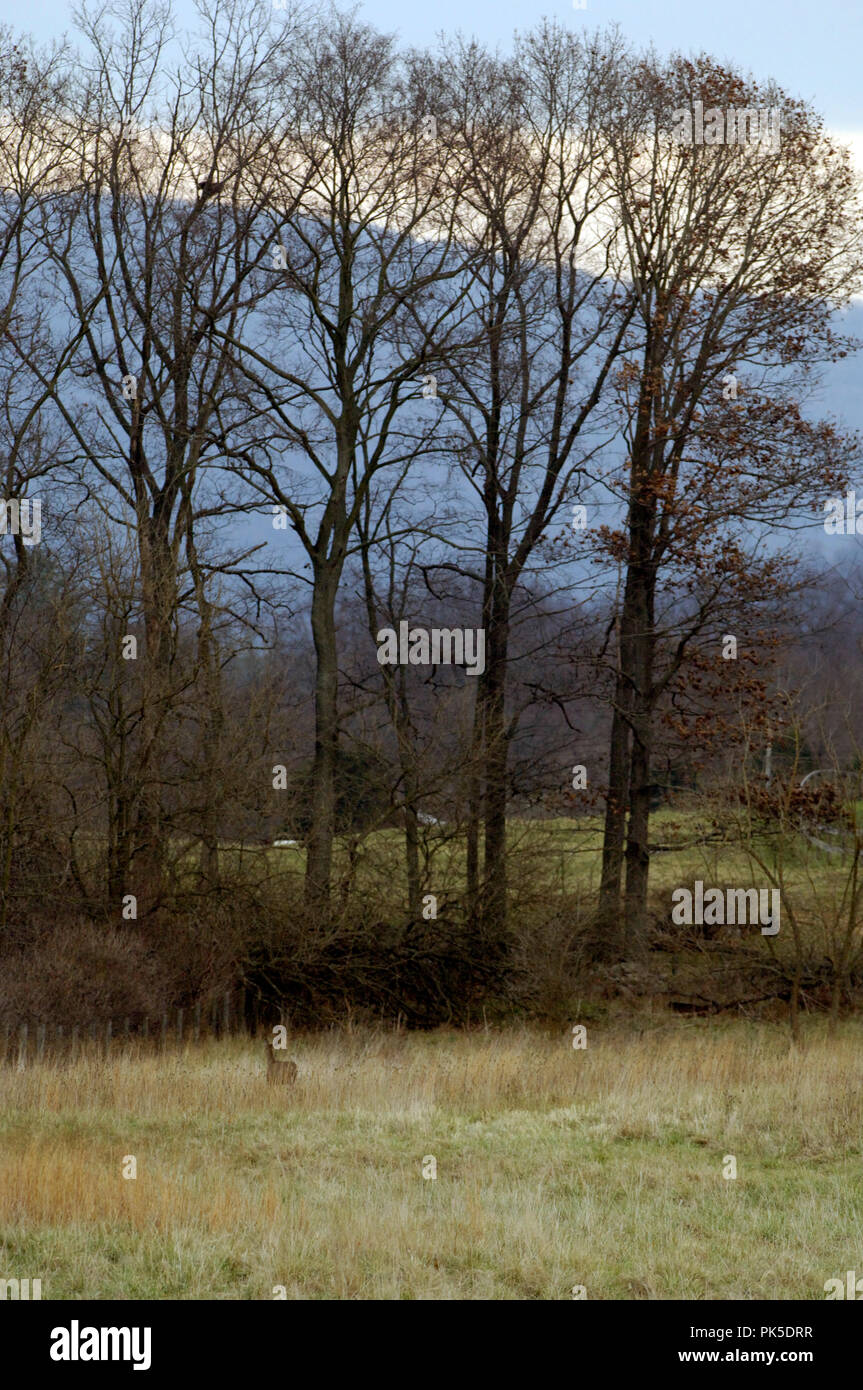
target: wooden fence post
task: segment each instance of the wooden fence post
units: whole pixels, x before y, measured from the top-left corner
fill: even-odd
[[[28,1025],[26,1021],[21,1024],[19,1038],[18,1072],[25,1070],[28,1036]]]

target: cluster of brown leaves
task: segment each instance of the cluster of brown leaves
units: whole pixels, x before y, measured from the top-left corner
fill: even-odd
[[[854,819],[846,789],[838,782],[822,782],[801,787],[776,778],[768,785],[761,783],[737,789],[737,799],[746,803],[756,818],[770,824],[791,822],[796,824],[833,825],[853,829]]]

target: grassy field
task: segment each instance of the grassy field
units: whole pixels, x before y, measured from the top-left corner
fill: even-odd
[[[671,911],[673,889],[702,880],[707,886],[768,886],[769,878],[747,849],[741,817],[735,822],[728,807],[709,803],[696,810],[690,806],[664,807],[651,816],[651,842],[650,893],[653,906]],[[523,821],[511,817],[507,824],[509,891],[513,915],[547,912],[549,900],[560,899],[591,909],[595,904],[601,873],[602,824],[596,817]],[[784,900],[792,904],[807,936],[812,930],[823,949],[833,947],[834,930],[827,925],[846,894],[853,857],[833,857],[795,832],[769,839],[755,836],[752,846],[771,871],[780,874]],[[402,914],[407,897],[402,831],[391,829],[367,834],[353,850],[352,890],[384,916]],[[443,901],[460,898],[465,886],[465,843],[463,835],[445,828],[422,827],[423,892],[435,892]],[[262,866],[301,885],[306,853],[300,848],[249,848],[243,853],[227,845],[223,850],[224,861],[240,874],[261,874]],[[344,837],[337,837],[334,849],[334,879],[339,882],[348,872],[348,847]],[[789,939],[788,931],[774,943],[783,952]]]
[[[279,1285],[290,1299],[571,1299],[578,1284],[590,1299],[824,1298],[824,1280],[863,1267],[863,1105],[862,1028],[849,1021],[832,1039],[811,1023],[804,1049],[794,1050],[780,1025],[665,1020],[647,1014],[641,1024],[587,1024],[587,1049],[575,1050],[570,1035],[521,1031],[425,1034],[340,1032],[294,1039],[301,1077],[294,1089],[266,1086],[263,1042],[214,1042],[171,1053],[1,1070],[0,1088],[0,1277],[42,1277],[43,1299],[271,1299]],[[737,1179],[722,1177],[728,1155],[736,1158]],[[135,1180],[121,1175],[129,1155],[138,1162]],[[422,1177],[426,1158],[436,1159],[437,1178]]]

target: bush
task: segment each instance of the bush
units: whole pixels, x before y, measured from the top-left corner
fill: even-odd
[[[0,958],[0,1022],[13,1028],[25,1021],[56,1026],[84,1026],[112,1019],[154,1017],[169,1004],[169,982],[161,962],[144,945],[133,929],[120,930],[83,923],[29,929],[26,942],[20,939]]]

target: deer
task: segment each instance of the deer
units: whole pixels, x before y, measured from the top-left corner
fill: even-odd
[[[269,1084],[291,1085],[296,1081],[298,1073],[296,1061],[284,1055],[284,1047],[277,1047],[271,1038],[266,1038],[265,1043],[267,1058],[267,1079]]]

